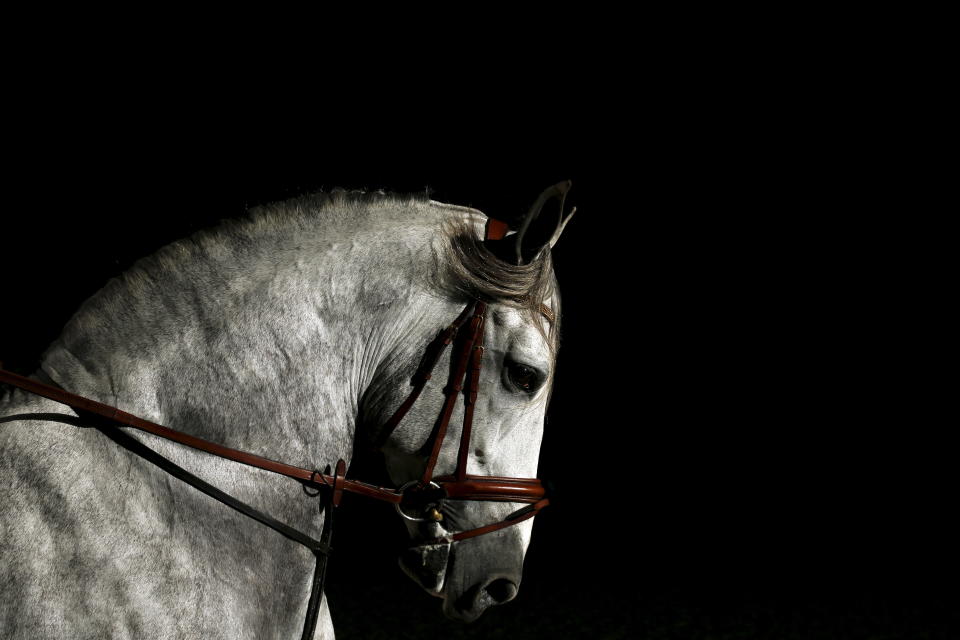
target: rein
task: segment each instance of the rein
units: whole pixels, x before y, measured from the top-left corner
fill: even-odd
[[[334,486],[337,480],[335,476],[273,460],[254,454],[225,446],[143,419],[113,407],[8,371],[0,369],[0,381],[73,408],[80,414],[102,418],[116,426],[130,427],[227,459],[295,479],[308,486]],[[403,495],[390,489],[352,480],[340,479],[339,492],[345,491],[388,502],[399,503]]]

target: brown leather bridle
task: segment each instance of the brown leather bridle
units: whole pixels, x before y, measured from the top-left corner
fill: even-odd
[[[333,473],[306,469],[221,445],[141,418],[116,408],[39,381],[4,370],[0,362],[0,381],[73,408],[81,420],[58,414],[24,414],[3,419],[53,419],[81,426],[95,426],[114,441],[212,497],[311,549],[318,558],[302,638],[313,638],[326,570],[326,560],[331,550],[333,509],[340,504],[343,491],[394,504],[405,519],[441,522],[443,499],[528,503],[498,522],[420,542],[419,546],[456,542],[510,527],[533,517],[549,503],[540,479],[472,475],[466,473],[470,439],[482,365],[486,303],[471,299],[458,317],[429,344],[411,381],[412,391],[378,433],[378,446],[383,446],[422,393],[445,349],[453,343],[459,349],[452,363],[441,411],[427,442],[430,452],[421,478],[392,489],[346,478],[346,462],[339,459]],[[326,490],[328,507],[321,537],[319,541],[245,504],[203,481],[120,430],[116,426],[131,427],[217,456],[295,479],[308,489]],[[433,475],[457,400],[462,392],[464,396],[463,424],[455,469],[452,474],[437,477]],[[502,239],[507,231],[506,223],[490,218],[487,223],[486,239]],[[412,517],[405,509],[418,509],[429,517]],[[542,306],[543,314],[552,320],[552,311]]]
[[[460,349],[451,369],[450,377],[444,391],[446,398],[429,440],[430,452],[421,479],[406,484],[398,510],[410,520],[427,520],[432,518],[415,518],[404,513],[401,506],[411,504],[432,515],[433,520],[442,520],[442,513],[434,505],[442,504],[443,499],[494,501],[530,503],[499,522],[424,542],[423,544],[435,544],[441,541],[459,541],[512,526],[532,517],[549,503],[540,479],[471,475],[466,473],[469,447],[482,363],[486,304],[480,301],[471,301],[457,319],[429,345],[419,367],[412,380],[413,390],[384,426],[379,436],[381,445],[387,440],[420,395],[444,349],[453,342],[460,331],[465,334],[459,342]],[[433,475],[457,399],[462,391],[465,398],[463,421],[456,466],[452,474],[437,477]]]

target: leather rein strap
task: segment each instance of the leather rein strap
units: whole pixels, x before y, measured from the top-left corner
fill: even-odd
[[[131,427],[230,460],[292,478],[312,487],[334,486],[334,476],[280,462],[205,440],[138,417],[110,406],[8,371],[0,369],[0,381],[68,406],[78,411],[101,417],[116,425]],[[393,503],[399,503],[403,495],[393,490],[357,481],[342,479],[342,490]]]

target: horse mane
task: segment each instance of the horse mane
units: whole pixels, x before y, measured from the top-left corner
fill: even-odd
[[[175,273],[184,282],[194,281],[194,274],[185,272],[188,267],[201,268],[202,264],[219,258],[225,251],[243,252],[259,239],[281,233],[285,236],[314,230],[319,219],[333,223],[332,228],[350,229],[358,220],[386,206],[394,210],[433,205],[447,210],[441,231],[446,241],[440,243],[438,285],[454,296],[471,297],[520,309],[528,314],[555,356],[559,343],[560,299],[548,248],[530,264],[517,266],[500,260],[484,246],[480,211],[471,208],[431,201],[428,191],[412,193],[334,189],[328,192],[314,192],[252,207],[245,216],[221,220],[218,224],[194,232],[138,259],[131,267],[109,281],[79,308],[64,328],[61,338],[76,336],[78,331],[100,333],[102,315],[124,315],[139,300],[149,300],[158,290],[157,275]],[[543,328],[541,306],[550,299],[553,316],[548,329]]]
[[[330,192],[317,192],[265,205],[253,210],[253,225],[263,228],[280,223],[289,225],[293,215],[306,227],[317,214],[329,212],[347,217],[377,205],[398,205],[402,207],[417,203],[438,205],[460,214],[446,217],[442,228],[447,240],[439,255],[442,275],[439,284],[455,295],[478,298],[486,302],[505,305],[524,311],[549,346],[554,358],[559,348],[560,324],[560,294],[555,277],[549,248],[545,249],[536,259],[525,265],[513,265],[500,259],[485,246],[475,218],[469,221],[462,214],[480,214],[476,209],[431,201],[429,192],[405,193],[335,189]],[[548,330],[543,329],[541,307],[552,298],[552,304]]]
[[[468,220],[462,215],[453,215],[444,219],[443,231],[448,241],[443,247],[440,256],[445,273],[440,282],[453,293],[523,310],[536,320],[541,317],[541,306],[553,297],[549,332],[541,332],[554,354],[559,345],[560,296],[553,270],[549,247],[527,265],[513,265],[500,259],[486,248],[475,220]],[[351,217],[362,209],[369,210],[371,206],[393,205],[406,206],[414,203],[435,204],[461,214],[479,214],[475,209],[431,201],[428,191],[412,193],[334,189],[330,192],[318,192],[264,205],[252,210],[253,219],[236,221],[237,225],[251,225],[261,230],[281,223],[286,227],[292,222],[309,226],[318,214]],[[228,221],[219,231],[229,230],[233,221]],[[542,323],[534,320],[534,326],[541,330]]]

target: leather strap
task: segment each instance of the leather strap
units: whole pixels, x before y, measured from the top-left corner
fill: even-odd
[[[301,640],[314,640],[315,633],[325,581],[329,554],[323,554],[315,553],[316,561],[310,596],[308,603]],[[342,489],[338,490],[343,484],[345,469],[345,463],[341,458],[336,465],[333,485],[329,495],[328,507],[325,514],[321,537],[321,542],[329,548],[332,542],[332,534],[334,514],[339,502],[339,497],[342,493]]]
[[[460,328],[473,310],[475,302],[471,301],[452,324],[443,331],[429,344],[411,381],[413,388],[407,398],[381,428],[376,445],[377,449],[383,448],[390,436],[419,397],[426,384],[432,377],[433,371],[446,347],[451,344]]]
[[[95,427],[109,439],[205,494],[227,506],[265,525],[289,539],[299,543],[317,554],[329,554],[331,550],[327,543],[316,540],[308,535],[287,525],[233,497],[182,468],[124,431],[94,423]]]
[[[485,229],[485,239],[490,240],[499,240],[504,238],[509,228],[508,223],[489,217],[488,217]]]
[[[520,509],[511,514],[501,522],[457,533],[452,536],[452,540],[456,542],[506,528],[520,523],[537,515],[540,510],[550,504],[548,499],[543,499],[536,503]]]
[[[284,463],[208,441],[143,419],[115,408],[20,375],[0,369],[0,381],[66,405],[76,410],[99,416],[117,425],[132,427],[218,456],[295,479],[309,486],[316,487],[334,484],[335,477]],[[402,495],[394,490],[342,478],[342,490],[391,503],[400,503]]]
[[[346,469],[346,464],[344,460],[340,459],[336,466],[332,494],[332,503],[334,507],[338,507],[341,501],[346,481],[345,477]]]
[[[432,448],[420,483],[425,486],[431,481],[434,468],[438,460],[440,452],[458,395],[463,389],[463,382],[473,347],[483,329],[486,307],[485,303],[477,301],[475,305],[473,314],[469,323],[467,333],[461,344],[461,349],[456,360],[447,386],[444,390],[446,397],[440,416],[431,436]]]
[[[535,503],[522,508],[508,515],[504,520],[497,523],[456,533],[452,535],[428,540],[422,542],[415,546],[426,546],[452,542],[457,542],[489,533],[516,525],[537,515],[541,509],[549,505],[549,499],[542,499]]]
[[[464,500],[482,500],[535,503],[544,498],[546,491],[539,479],[512,478],[508,477],[466,475],[463,480],[459,480],[452,476],[437,477],[433,480],[442,488],[445,498]]]
[[[479,381],[484,349],[484,333],[481,327],[472,348],[468,370],[467,386],[465,401],[463,427],[455,472],[454,474],[456,482],[460,482],[464,480],[466,474],[474,411],[479,391]]]
[[[554,313],[551,308],[542,303],[541,302],[539,309],[542,315],[552,324],[556,324],[556,317]]]

